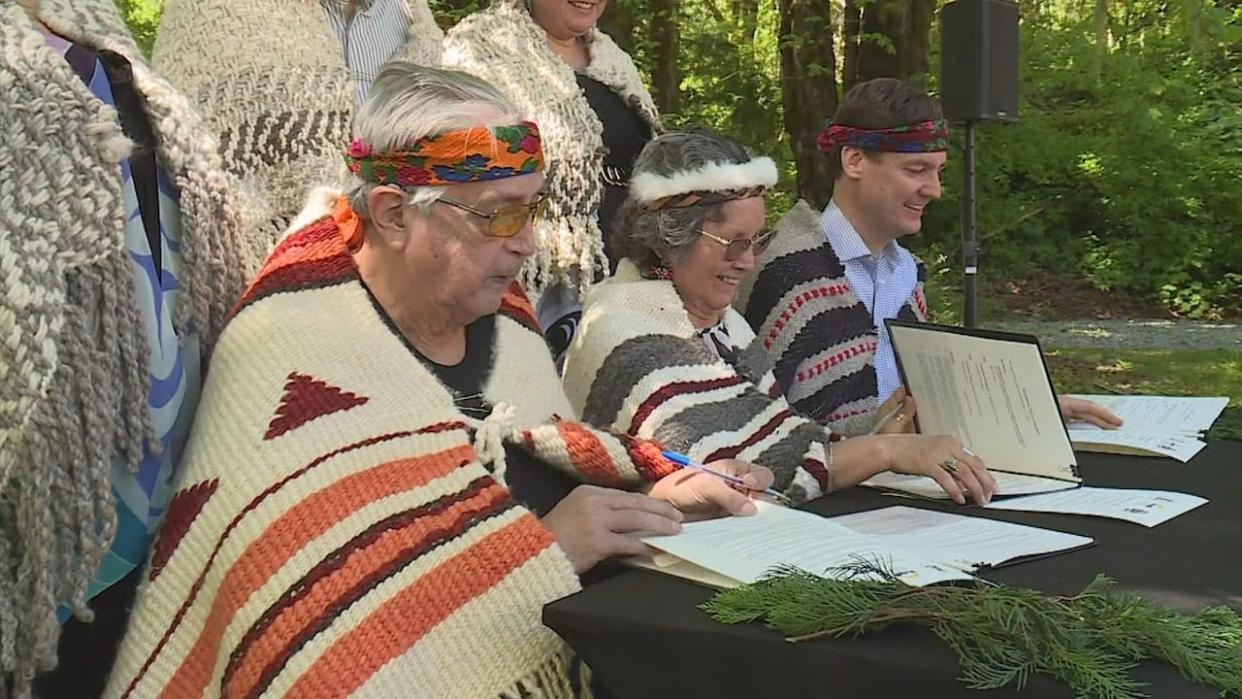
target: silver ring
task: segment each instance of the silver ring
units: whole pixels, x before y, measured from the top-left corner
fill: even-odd
[[[969,456],[974,457],[978,455],[967,446],[963,446],[962,451]]]
[[[951,474],[956,473],[959,461],[954,457],[950,457],[939,464],[939,465]]]

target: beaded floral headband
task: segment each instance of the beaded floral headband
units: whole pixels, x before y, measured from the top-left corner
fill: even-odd
[[[349,170],[367,182],[398,186],[439,186],[493,180],[534,173],[543,170],[544,164],[538,127],[532,121],[518,124],[492,127],[478,127],[435,134],[418,139],[408,149],[385,153],[376,153],[371,146],[360,139],[354,141],[345,154]]]
[[[818,149],[827,155],[837,146],[847,146],[863,150],[912,153],[919,152],[936,152],[948,150],[949,132],[948,122],[944,120],[929,120],[913,124],[881,129],[868,129],[829,123],[818,135]]]

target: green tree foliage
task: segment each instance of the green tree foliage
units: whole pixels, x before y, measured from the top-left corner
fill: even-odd
[[[1242,308],[1242,182],[1242,9],[1202,3],[1199,26],[1206,48],[1198,55],[1190,51],[1184,4],[1138,2],[1110,5],[1110,45],[1100,52],[1094,16],[1069,12],[1026,13],[1021,26],[1021,120],[1015,125],[986,125],[979,127],[979,226],[987,256],[983,267],[989,274],[1024,275],[1042,269],[1082,273],[1099,288],[1159,299],[1171,309],[1189,316],[1208,316]],[[950,159],[943,202],[928,210],[924,245],[951,255],[957,246],[960,216],[961,159]]]
[[[1242,310],[1242,11],[1241,0],[1021,0],[1021,121],[1011,125],[981,125],[978,137],[978,222],[986,252],[982,269],[986,279],[1007,279],[1045,270],[1082,275],[1100,288],[1156,300],[1184,316],[1208,317]],[[769,208],[775,218],[800,195],[821,201],[831,189],[818,172],[808,172],[814,149],[804,141],[833,109],[836,99],[848,86],[879,75],[897,75],[937,91],[939,67],[937,22],[932,14],[945,0],[611,0],[601,24],[632,55],[657,93],[671,128],[698,123],[725,133],[778,160],[783,181]],[[954,150],[945,177],[944,200],[928,209],[923,235],[910,243],[946,280],[955,274],[960,223],[961,152]],[[149,50],[163,0],[117,0],[142,46]],[[446,29],[488,0],[429,0],[433,11]],[[832,28],[831,47],[822,46],[827,31],[811,27]]]
[[[156,31],[163,8],[166,0],[114,0],[123,17],[128,24],[136,41],[145,54],[150,54],[155,38]]]

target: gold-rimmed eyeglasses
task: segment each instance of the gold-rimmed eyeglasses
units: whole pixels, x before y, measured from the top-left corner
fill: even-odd
[[[437,199],[436,202],[450,206],[487,220],[486,234],[490,237],[499,238],[511,238],[521,232],[530,221],[538,222],[545,214],[548,200],[547,195],[540,193],[531,203],[506,205],[497,208],[489,214],[462,203],[444,198]]]
[[[700,234],[720,244],[725,246],[725,260],[730,261],[735,261],[741,258],[748,250],[753,249],[756,256],[761,255],[775,235],[775,231],[764,231],[752,238],[739,238],[728,240],[701,230]]]

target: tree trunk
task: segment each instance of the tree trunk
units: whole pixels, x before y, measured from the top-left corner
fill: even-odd
[[[1093,18],[1095,41],[1095,59],[1093,65],[1093,76],[1097,86],[1101,84],[1103,68],[1109,48],[1109,23],[1108,0],[1096,0],[1094,7]]]
[[[784,125],[789,136],[797,167],[797,193],[818,209],[826,204],[831,195],[832,183],[827,160],[817,149],[817,136],[826,118],[835,112],[838,102],[835,77],[835,57],[830,3],[811,0],[778,0],[780,19],[780,62],[784,103]]]
[[[608,3],[598,23],[600,30],[609,35],[623,51],[629,54],[638,62],[639,57],[633,55],[635,51],[634,33],[637,23],[634,6],[637,2],[623,2],[617,0]]]
[[[732,15],[744,38],[752,48],[758,26],[759,0],[732,0]]]
[[[665,114],[674,114],[680,109],[679,32],[677,5],[679,0],[650,0],[651,21],[654,28],[655,58],[652,73],[653,89],[653,97],[660,111]]]
[[[923,89],[929,64],[930,32],[936,9],[936,0],[911,0],[909,4],[909,12],[905,35],[902,43],[898,44],[902,68],[902,77]]]
[[[1184,0],[1185,17],[1192,53],[1196,56],[1203,56],[1205,45],[1203,36],[1202,17],[1203,7],[1202,0]]]
[[[846,92],[858,82],[858,67],[860,46],[861,20],[862,13],[859,4],[860,0],[845,0],[844,11],[843,30],[844,58],[842,82],[842,93]]]
[[[861,29],[863,38],[860,43],[857,82],[863,82],[878,77],[903,77],[900,54],[909,10],[906,0],[872,0],[863,7]]]
[[[864,38],[859,42],[857,64],[852,78],[855,83],[878,77],[893,77],[909,81],[921,87],[924,83],[929,61],[930,31],[936,8],[936,0],[873,0],[862,7],[860,32]],[[847,33],[851,19],[847,16]],[[848,52],[846,58],[847,67],[850,61]]]

